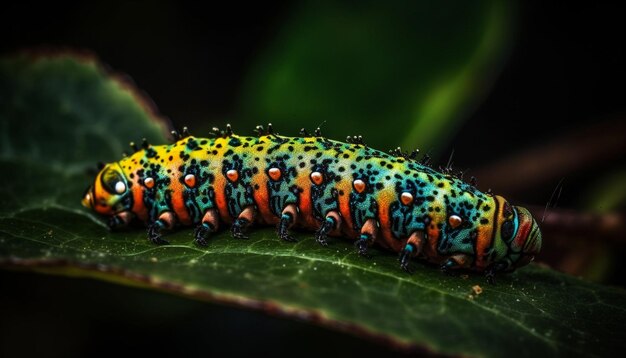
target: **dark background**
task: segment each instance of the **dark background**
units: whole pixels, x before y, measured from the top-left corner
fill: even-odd
[[[35,46],[67,47],[91,50],[113,69],[129,74],[177,126],[208,127],[238,117],[238,97],[243,83],[257,55],[269,45],[297,4],[285,2],[220,5],[173,2],[136,1],[119,4],[103,1],[72,3],[51,2],[44,4],[22,1],[4,4],[0,16],[0,54],[7,54]],[[260,314],[190,301],[175,297],[95,282],[84,282],[77,286],[73,280],[4,272],[0,276],[1,353],[5,355],[42,353],[47,356],[106,355],[135,352],[164,354],[270,352],[288,354],[342,352],[384,352],[383,348],[345,335]],[[462,167],[489,168],[490,163],[503,160],[525,148],[552,142],[572,131],[582,132],[600,122],[610,122],[617,132],[624,129],[626,89],[624,38],[626,32],[624,10],[617,2],[580,3],[533,1],[517,4],[511,48],[500,73],[485,99],[470,112],[454,137],[455,162]],[[624,167],[624,156],[622,152],[599,158],[575,172],[550,177],[535,189],[511,193],[514,198],[537,205],[544,205],[561,177],[565,180],[558,207],[581,210],[578,188],[610,171]],[[605,281],[615,284],[624,284],[621,263],[609,273]],[[158,307],[141,311],[144,300]],[[483,136],[488,126],[490,140],[475,140]],[[624,202],[616,210],[624,213]]]
[[[8,3],[0,15],[1,53],[9,53],[34,46],[65,47],[91,50],[113,69],[130,75],[139,88],[147,92],[163,114],[169,117],[178,128],[186,125],[205,134],[211,126],[237,121],[240,112],[237,107],[244,80],[256,58],[271,44],[286,20],[299,6],[298,2],[274,2],[270,4],[222,4],[207,7],[191,2],[161,2],[133,1],[119,4],[106,1],[43,4],[22,1]],[[624,44],[624,10],[617,2],[571,3],[530,1],[518,3],[513,9],[510,51],[494,84],[483,102],[470,111],[451,142],[440,152],[449,153],[455,148],[455,164],[463,168],[478,168],[538,143],[548,142],[568,132],[599,122],[624,118],[626,87]],[[601,170],[617,166],[612,156],[610,161],[598,160],[596,164],[566,178],[566,194],[559,199],[563,206],[577,205],[577,181],[592,181]],[[516,193],[498,192],[526,203],[545,203],[561,177],[555,175],[533,192]],[[239,128],[244,134],[252,134],[252,128]],[[272,121],[262,117],[259,122]]]

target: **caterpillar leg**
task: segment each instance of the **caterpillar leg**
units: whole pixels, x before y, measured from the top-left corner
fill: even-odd
[[[375,240],[378,229],[378,224],[374,218],[369,218],[365,223],[361,229],[361,234],[359,239],[355,242],[359,255],[366,257],[368,257],[367,253],[369,246],[371,246]]]
[[[401,269],[409,273],[411,273],[409,266],[410,258],[418,256],[421,252],[423,243],[424,233],[421,231],[414,231],[410,236],[405,247],[400,254],[399,260]]]
[[[290,227],[294,224],[297,219],[298,210],[295,204],[289,204],[282,210],[281,218],[277,228],[278,236],[283,240],[290,242],[296,242],[296,240],[290,235],[288,231]]]
[[[219,223],[216,210],[214,209],[209,209],[204,215],[201,223],[195,228],[194,233],[195,241],[198,245],[203,246],[207,246],[207,240],[211,233],[215,232],[218,229]]]
[[[452,270],[455,270],[468,267],[469,261],[469,257],[463,254],[457,254],[459,255],[454,255],[450,257],[442,264],[440,268],[443,273],[448,275],[452,274]]]
[[[496,273],[505,270],[507,265],[503,263],[495,263],[495,264],[485,270],[485,275],[487,280],[489,284],[495,284],[495,277]]]
[[[250,224],[254,221],[256,214],[256,210],[254,206],[247,206],[239,215],[237,219],[233,223],[231,229],[231,234],[233,238],[240,239],[248,239],[249,237],[245,235],[245,231]]]
[[[326,239],[328,234],[332,231],[339,228],[342,222],[341,217],[337,211],[331,211],[327,213],[324,222],[315,235],[317,241],[320,245],[324,246],[328,246],[328,243]]]
[[[162,238],[162,230],[171,230],[174,226],[176,222],[175,215],[171,212],[163,212],[155,222],[149,226],[148,231],[148,238],[152,243],[157,244],[167,244],[170,243]]]
[[[134,217],[133,213],[129,211],[124,211],[119,213],[118,213],[113,216],[109,218],[108,225],[109,229],[114,230],[119,229],[125,227],[131,222]]]

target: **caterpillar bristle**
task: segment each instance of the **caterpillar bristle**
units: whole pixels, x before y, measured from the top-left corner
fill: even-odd
[[[314,136],[317,137],[322,137],[322,133],[320,127],[317,127],[314,132]]]
[[[171,131],[172,139],[175,141],[177,141],[181,139],[181,137],[179,133],[175,130],[173,130]]]
[[[139,149],[136,144],[136,143],[131,141],[129,144],[129,145],[133,151],[133,153],[135,153],[140,150]]]
[[[418,157],[419,153],[419,149],[415,149],[410,153],[409,158],[409,159],[414,160]]]
[[[226,136],[232,136],[233,134],[232,126],[230,124],[226,124]]]
[[[408,151],[402,151],[400,147],[397,148],[400,150],[400,155],[403,159],[407,160],[411,159],[409,157],[409,155]]]
[[[449,158],[446,164],[446,170],[448,175],[454,175],[453,172],[453,159],[455,151],[453,149],[450,154]]]
[[[361,145],[367,146],[366,145],[362,136],[358,135],[360,136],[347,136],[346,138],[346,142],[350,144],[354,144]]]
[[[217,137],[221,136],[220,131],[218,127],[212,127],[210,131],[209,136],[213,138],[217,138]]]
[[[308,132],[305,128],[301,128],[299,133],[300,133],[301,136],[306,137],[310,136]]]
[[[470,185],[476,187],[477,183],[477,181],[476,177],[472,176],[471,175],[470,181]]]
[[[264,127],[262,125],[258,125],[255,127],[255,131],[258,137],[263,136],[265,133]]]
[[[422,158],[419,163],[424,166],[428,166],[430,162],[431,159],[429,155],[427,154],[425,154]]]
[[[150,147],[150,145],[147,140],[146,138],[142,138],[142,145],[143,149],[146,149]]]
[[[184,138],[186,138],[192,135],[190,133],[188,127],[184,126],[182,132],[183,139]]]
[[[273,135],[274,133],[273,128],[271,123],[268,123],[267,126],[267,134],[269,135]]]

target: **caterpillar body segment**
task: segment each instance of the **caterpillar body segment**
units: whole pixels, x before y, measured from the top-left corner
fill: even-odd
[[[287,137],[267,132],[260,126],[258,137],[247,137],[217,130],[217,138],[180,137],[174,144],[154,146],[146,143],[132,155],[102,168],[83,198],[84,205],[109,218],[111,228],[123,227],[133,220],[141,220],[149,226],[148,238],[155,243],[164,243],[163,233],[178,226],[195,226],[194,237],[198,245],[207,245],[222,223],[231,224],[232,237],[245,239],[250,225],[275,225],[280,238],[286,241],[296,241],[290,232],[292,227],[311,230],[320,244],[326,246],[330,236],[341,236],[354,240],[359,254],[366,256],[369,249],[374,244],[399,253],[400,267],[408,272],[410,259],[419,257],[440,265],[444,271],[462,268],[493,274],[498,271],[510,271],[529,262],[541,247],[541,236],[537,224],[526,209],[510,205],[504,198],[481,192],[475,187],[448,173],[441,173],[416,160],[415,156],[399,151],[389,154],[367,147],[360,139],[345,143],[318,136]]]

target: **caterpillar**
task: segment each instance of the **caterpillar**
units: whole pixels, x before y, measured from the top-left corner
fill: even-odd
[[[496,272],[511,271],[529,263],[541,248],[542,238],[537,224],[527,209],[509,204],[503,197],[478,191],[474,178],[469,184],[447,169],[438,171],[428,166],[428,155],[417,161],[418,151],[409,154],[398,149],[385,153],[368,147],[360,137],[348,137],[345,143],[322,137],[319,127],[312,136],[304,128],[298,137],[282,136],[274,132],[270,123],[266,128],[257,125],[257,136],[241,136],[234,134],[229,124],[224,131],[213,127],[212,138],[196,138],[185,128],[182,133],[172,132],[176,141],[170,145],[151,145],[144,140],[141,147],[131,143],[134,153],[118,161],[103,166],[83,197],[82,204],[109,219],[110,229],[125,227],[133,220],[144,221],[148,227],[148,239],[155,244],[166,244],[163,233],[176,227],[195,225],[194,235],[197,245],[205,246],[222,223],[229,223],[232,237],[245,240],[247,229],[253,224],[276,226],[279,238],[286,241],[295,241],[289,230],[293,227],[314,230],[316,242],[327,247],[330,235],[354,239],[359,255],[368,256],[368,249],[374,244],[399,253],[400,268],[409,272],[410,259],[418,257],[439,265],[445,273],[458,268],[484,272],[491,282]]]

